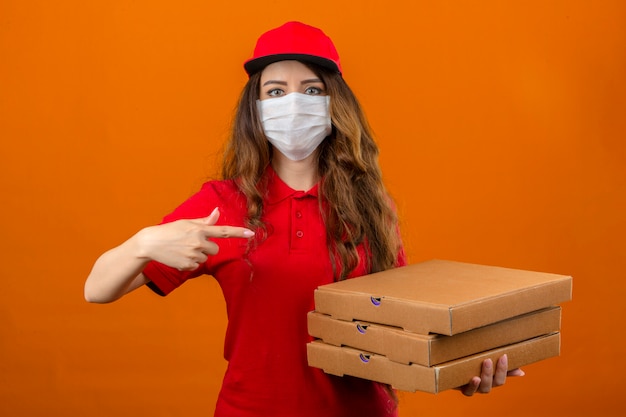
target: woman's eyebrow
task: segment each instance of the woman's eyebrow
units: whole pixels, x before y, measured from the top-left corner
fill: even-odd
[[[271,84],[277,84],[287,86],[287,82],[285,81],[273,80],[269,80],[262,84],[264,85],[261,86],[265,86]]]
[[[317,78],[312,78],[314,79],[309,79],[301,81],[301,84],[318,83],[323,83],[321,79]]]
[[[287,86],[289,84],[285,81],[275,80],[268,80],[262,84],[263,87],[268,85],[271,84],[275,84]],[[307,79],[300,82],[301,85],[305,84],[314,83],[323,83],[321,79],[317,78],[313,78],[311,79]]]

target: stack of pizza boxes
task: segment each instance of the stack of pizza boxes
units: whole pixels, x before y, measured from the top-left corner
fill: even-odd
[[[410,392],[421,391],[435,393],[467,384],[473,376],[479,376],[483,361],[490,357],[494,362],[504,354],[508,356],[509,370],[560,355],[561,308],[558,304],[571,299],[572,278],[568,276],[440,260],[433,260],[321,286],[315,292],[315,310],[308,314],[308,331],[316,339],[307,345],[309,365],[338,376],[349,375],[389,384],[396,389]]]

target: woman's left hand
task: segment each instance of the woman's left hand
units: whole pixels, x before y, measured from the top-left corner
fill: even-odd
[[[500,386],[505,384],[507,376],[523,376],[524,372],[519,368],[508,371],[508,359],[506,355],[502,355],[496,363],[495,370],[491,359],[486,359],[483,363],[480,377],[477,376],[472,378],[468,384],[458,388],[465,396],[471,396],[477,393],[485,394],[490,392],[492,388]]]

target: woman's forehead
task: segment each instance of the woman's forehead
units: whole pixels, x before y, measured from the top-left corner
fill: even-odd
[[[295,60],[286,60],[272,63],[264,68],[261,75],[261,79],[264,80],[277,78],[279,79],[287,77],[294,77],[317,78],[317,76],[307,65]]]

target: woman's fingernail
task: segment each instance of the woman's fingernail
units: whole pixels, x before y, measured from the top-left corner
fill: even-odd
[[[251,230],[247,229],[245,231],[244,229],[243,236],[246,237],[252,237],[256,234]]]

